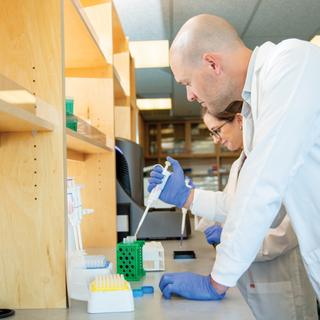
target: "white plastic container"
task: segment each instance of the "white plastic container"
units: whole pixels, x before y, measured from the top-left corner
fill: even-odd
[[[93,286],[96,281],[91,283],[90,288],[87,310],[88,313],[101,313],[124,312],[130,312],[134,311],[133,293],[130,284],[124,280],[123,275],[121,275],[125,286],[121,285],[120,288],[119,282],[115,284],[114,280],[111,283],[111,287],[114,287],[112,291],[94,291]],[[106,287],[106,280],[101,281],[101,277],[99,276],[102,286]],[[120,279],[120,275],[108,276],[114,279]],[[110,286],[110,282],[108,281],[109,286]]]
[[[111,262],[104,267],[91,269],[86,268],[86,257],[85,253],[80,251],[75,251],[71,256],[69,260],[68,267],[68,278],[67,276],[68,284],[68,293],[69,297],[76,300],[85,301],[89,301],[89,295],[90,285],[97,275],[105,275],[114,274],[114,270],[113,265]]]
[[[161,243],[162,242],[157,242],[154,241],[150,242],[146,242],[144,246],[143,247],[143,268],[147,271],[164,271],[165,269],[164,249]]]

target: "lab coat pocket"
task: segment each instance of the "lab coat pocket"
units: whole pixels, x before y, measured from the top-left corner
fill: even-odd
[[[247,288],[248,304],[252,311],[255,317],[260,320],[267,319],[272,319],[274,320],[279,319],[283,320],[287,319],[289,320],[296,319],[293,294],[291,283],[289,280],[284,282],[266,283],[252,283],[247,284]]]

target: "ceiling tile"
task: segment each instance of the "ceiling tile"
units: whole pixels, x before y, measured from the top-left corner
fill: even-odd
[[[262,0],[262,1],[244,37],[262,37],[283,36],[287,37],[292,34],[295,38],[299,35],[312,35],[320,26],[320,0],[314,0],[302,1],[300,0]]]
[[[218,0],[214,1],[210,0],[200,0],[196,1],[190,0],[173,0],[173,37],[176,35],[184,23],[193,16],[206,13],[218,16],[226,20],[232,24],[236,29],[240,35],[241,35],[258,1],[259,0]]]
[[[161,1],[157,0],[113,0],[114,4],[118,14],[125,35],[129,37],[130,41],[164,40],[166,39],[170,39],[171,30],[170,29],[170,1],[165,0]]]
[[[149,94],[156,93],[154,94],[165,93],[172,93],[172,80],[173,76],[170,68],[144,68],[140,69],[136,69],[136,90],[137,94]]]
[[[256,46],[260,46],[264,43],[268,41],[270,41],[276,44],[277,44],[286,39],[293,38],[295,38],[308,41],[308,37],[307,35],[303,36],[289,35],[288,36],[284,36],[278,37],[274,36],[270,37],[246,37],[242,39],[244,43],[249,49],[253,50]]]

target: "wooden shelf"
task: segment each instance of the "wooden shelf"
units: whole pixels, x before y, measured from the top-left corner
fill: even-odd
[[[220,153],[219,156],[221,158],[226,157],[224,158],[233,157],[239,157],[241,153],[242,152],[236,152],[232,153]]]
[[[163,158],[167,158],[165,157],[169,156],[175,159],[195,158],[212,158],[217,157],[217,154],[162,154],[160,155],[146,155],[145,158],[146,159]]]
[[[114,91],[115,99],[125,99],[126,97],[125,91],[124,90],[121,84],[121,80],[119,75],[116,69],[114,67]]]
[[[221,172],[223,171],[219,171],[220,176],[223,175],[229,175],[230,173],[230,171],[228,170],[226,171]]]
[[[208,177],[217,176],[218,174],[216,171],[215,173],[211,173],[210,175],[210,173],[204,174],[188,174],[190,173],[186,174],[188,173],[184,174],[189,177]]]
[[[100,153],[108,153],[113,152],[112,148],[104,145],[91,139],[72,130],[68,128],[66,128],[67,140],[67,149],[70,150],[76,151],[80,153],[91,153],[95,154]]]
[[[108,67],[108,62],[100,47],[98,37],[79,0],[64,0],[65,30],[65,68],[77,68],[100,67]]]
[[[35,115],[29,112],[12,105],[0,99],[0,132],[31,132],[35,130],[40,132],[41,131],[54,131],[54,124]]]

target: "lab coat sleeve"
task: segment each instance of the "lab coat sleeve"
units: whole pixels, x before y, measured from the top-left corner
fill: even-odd
[[[262,245],[259,250],[258,254],[254,261],[255,262],[261,262],[271,260],[277,258],[277,257],[285,254],[294,248],[298,245],[298,240],[292,226],[288,215],[286,215],[281,224],[275,229],[269,229],[263,241]]]
[[[252,150],[240,172],[236,193],[222,233],[221,243],[217,248],[217,257],[211,275],[215,282],[229,287],[235,286],[237,281],[255,259],[265,236],[280,207],[283,198],[291,183],[309,151],[320,136],[320,114],[319,110],[320,92],[319,88],[320,78],[320,50],[308,43],[295,40],[281,42],[270,54],[256,77],[258,82],[252,84],[252,90],[256,90],[256,96],[251,98],[258,100],[258,108],[252,108],[254,115],[254,135],[252,143]]]
[[[196,216],[204,218],[211,221],[215,221],[223,223],[225,222],[230,208],[233,200],[233,195],[218,191],[219,192],[210,191],[195,189],[194,194],[194,198],[193,202],[192,213]],[[200,219],[196,218],[196,222]]]

